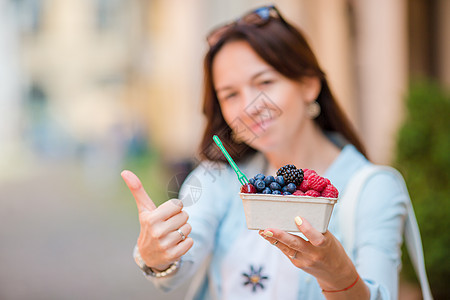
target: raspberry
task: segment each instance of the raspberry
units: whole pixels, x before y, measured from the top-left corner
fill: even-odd
[[[296,190],[293,194],[293,195],[300,196],[304,195],[304,193],[300,190]]]
[[[333,184],[328,184],[322,192],[321,196],[323,197],[332,198],[338,198],[339,193],[335,186],[331,185]]]
[[[304,175],[304,177],[305,179],[310,178],[308,177],[312,174],[317,174],[314,170],[308,169],[303,169]]]
[[[321,192],[324,190],[327,185],[327,183],[324,178],[316,174],[311,174],[309,178],[308,177],[309,188],[312,189],[313,189],[320,193]]]
[[[308,180],[304,179],[300,185],[299,189],[303,192],[305,192],[309,190],[309,184]]]
[[[317,197],[318,197],[322,195],[317,191],[313,190],[308,190],[304,195],[306,196]]]
[[[241,193],[256,193],[257,191],[255,187],[250,183],[248,183],[241,186]]]

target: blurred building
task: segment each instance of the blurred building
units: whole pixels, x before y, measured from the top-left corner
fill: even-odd
[[[89,159],[121,159],[125,145],[134,138],[148,139],[144,111],[133,99],[130,92],[131,78],[135,68],[139,68],[142,61],[141,55],[147,41],[143,34],[147,1],[100,0],[84,1],[70,0],[1,0],[0,2],[5,9],[0,9],[6,18],[0,17],[0,31],[9,33],[9,40],[1,39],[5,43],[0,60],[8,62],[5,72],[14,76],[15,86],[21,91],[12,97],[1,97],[2,101],[7,101],[11,107],[1,112],[10,117],[9,126],[17,138],[21,139],[22,147],[42,157],[54,157],[73,158],[79,156]]]
[[[160,151],[168,161],[191,159],[202,134],[203,120],[201,113],[202,91],[202,59],[207,49],[205,38],[211,28],[235,18],[250,9],[268,1],[174,0],[88,0],[0,0],[0,97],[2,125],[0,129],[1,157],[7,160],[2,153],[17,154],[19,148],[44,156],[69,157],[83,156],[88,160],[120,160],[131,144],[150,143]],[[274,2],[285,16],[305,31],[327,74],[341,104],[361,134],[374,161],[386,163],[392,158],[396,133],[404,114],[404,97],[411,79],[418,76],[437,78],[444,86],[450,86],[450,1],[446,0],[333,0],[300,1],[279,0]]]
[[[18,29],[14,20],[14,16],[12,6],[4,0],[0,0],[0,93],[0,167],[4,168],[5,160],[1,157],[11,157],[11,155],[19,150],[20,146],[20,131],[18,126],[19,122],[20,103],[19,103],[21,87],[20,86],[19,46],[18,35]]]

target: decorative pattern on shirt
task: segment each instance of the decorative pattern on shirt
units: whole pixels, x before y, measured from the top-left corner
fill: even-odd
[[[268,279],[268,276],[266,276],[262,275],[263,266],[260,266],[258,270],[252,265],[250,265],[250,272],[246,273],[242,273],[242,274],[245,278],[245,282],[243,282],[243,286],[250,285],[252,288],[252,292],[257,292],[257,288],[259,287],[264,290],[264,286],[262,282],[262,281]]]

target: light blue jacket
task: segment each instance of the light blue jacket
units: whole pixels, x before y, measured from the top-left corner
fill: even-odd
[[[238,195],[240,186],[235,174],[228,165],[217,163],[201,163],[190,175],[184,184],[180,194],[181,199],[190,193],[188,199],[197,201],[193,203],[185,203],[185,209],[189,214],[189,222],[192,226],[191,236],[195,244],[182,259],[181,267],[175,275],[165,278],[148,278],[159,288],[168,291],[174,288],[193,275],[205,259],[211,258],[205,279],[199,290],[197,299],[324,299],[319,286],[314,277],[297,268],[276,248],[259,236],[257,231],[247,230],[242,202]],[[353,261],[361,277],[370,289],[371,299],[397,299],[398,287],[398,276],[401,263],[401,250],[403,227],[406,214],[406,204],[409,199],[404,193],[400,182],[391,174],[380,172],[369,180],[363,189],[356,210],[355,251],[348,254]],[[351,145],[346,145],[337,158],[323,175],[335,185],[341,194],[348,188],[347,183],[355,172],[370,162]],[[244,173],[251,176],[264,172],[267,163],[262,154],[255,154],[252,158],[239,166]],[[328,230],[341,240],[338,218],[340,206],[338,201],[334,208]],[[250,281],[251,274],[260,276],[256,280]]]

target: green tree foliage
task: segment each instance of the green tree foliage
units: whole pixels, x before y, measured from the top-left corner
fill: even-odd
[[[437,84],[432,82],[423,82],[412,85],[407,100],[407,116],[405,122],[399,132],[397,144],[397,152],[395,164],[406,180],[421,232],[424,249],[425,260],[431,288],[435,299],[450,299],[450,290],[448,286],[450,275],[450,187],[449,183],[450,177],[450,94]],[[413,278],[413,272],[409,259],[403,259],[406,278]]]

